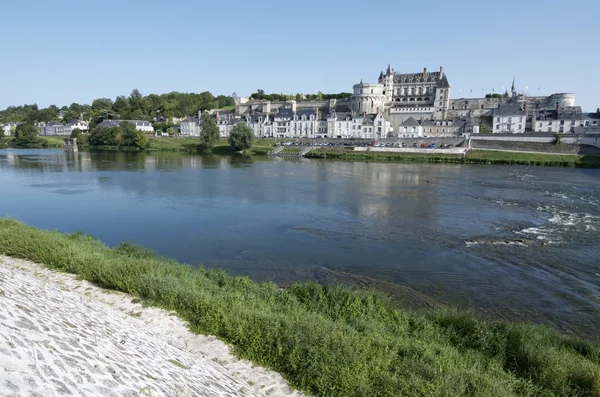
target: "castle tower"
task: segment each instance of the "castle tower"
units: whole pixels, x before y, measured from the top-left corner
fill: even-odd
[[[383,94],[385,97],[386,102],[390,102],[393,100],[393,96],[394,82],[393,83],[395,71],[391,68],[391,64],[389,64],[386,73],[382,82],[384,86],[383,90]]]
[[[384,110],[384,105],[387,97],[383,94],[384,88],[384,84],[374,83],[364,83],[361,79],[361,83],[353,85],[353,95],[351,99],[352,106],[352,110],[358,113],[365,113],[370,114],[377,113]]]

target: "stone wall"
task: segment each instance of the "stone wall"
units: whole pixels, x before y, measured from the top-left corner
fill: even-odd
[[[594,146],[562,143],[558,145],[552,143],[538,142],[530,142],[502,141],[480,140],[471,139],[471,148],[476,149],[480,148],[485,149],[510,150],[513,151],[527,151],[551,153],[577,154],[582,155],[600,155],[600,148]]]

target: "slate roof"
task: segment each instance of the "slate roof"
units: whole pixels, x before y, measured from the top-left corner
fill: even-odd
[[[365,114],[362,121],[362,125],[374,125],[374,121],[376,116],[376,114]]]
[[[136,126],[141,125],[149,126],[150,122],[146,120],[113,120],[105,119],[100,123],[96,126],[110,127],[114,127],[119,126],[121,122],[127,122],[135,124]]]
[[[99,127],[115,127],[119,125],[120,124],[120,120],[114,120],[106,119],[97,125]]]
[[[199,119],[195,117],[189,117],[179,122],[182,123],[198,123],[199,121]]]
[[[493,110],[493,115],[496,116],[525,116],[526,114],[522,109],[520,105],[518,104],[508,104],[506,105],[502,105],[497,108]]]
[[[595,112],[593,113],[585,113],[583,114],[584,118],[589,119],[600,119],[600,114],[599,114]]]
[[[450,86],[446,75],[444,74],[440,80],[438,80],[437,87],[442,88],[450,88]]]
[[[296,114],[299,119],[304,115],[305,115],[307,119],[312,115],[316,115],[316,113],[314,109],[301,109],[296,112]]]
[[[350,112],[336,112],[337,120],[341,120],[339,121],[346,120],[352,120],[352,113]]]
[[[414,73],[394,74],[393,82],[398,83],[422,82],[434,82],[440,79],[440,71],[436,72],[428,72],[426,78],[424,77],[423,72]]]
[[[410,117],[402,123],[401,126],[410,127],[416,127],[421,125],[413,118],[415,117]]]
[[[279,109],[279,111],[276,115],[275,117],[280,118],[292,118],[294,114],[293,110],[288,108],[281,108],[283,109]]]

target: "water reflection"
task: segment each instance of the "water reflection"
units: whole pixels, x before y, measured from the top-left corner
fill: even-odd
[[[599,171],[538,168],[316,161],[192,155],[177,153],[68,153],[58,150],[0,150],[0,211],[38,227],[91,233],[112,246],[125,239],[151,248],[167,256],[191,263],[222,267],[233,273],[249,274],[256,279],[283,283],[314,278],[322,266],[407,285],[447,303],[522,319],[536,318],[559,327],[571,327],[592,335],[600,328],[600,254],[600,188]],[[522,239],[533,242],[528,248],[502,245],[465,246],[465,239],[493,240]]]

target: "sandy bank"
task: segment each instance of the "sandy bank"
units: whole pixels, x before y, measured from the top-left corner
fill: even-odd
[[[225,344],[213,337],[191,334],[183,321],[163,310],[143,307],[128,295],[100,289],[85,281],[79,281],[72,275],[50,271],[32,262],[0,256],[0,396],[52,396],[56,395],[119,396],[301,396],[296,392],[292,392],[283,378],[278,374],[232,356]]]

